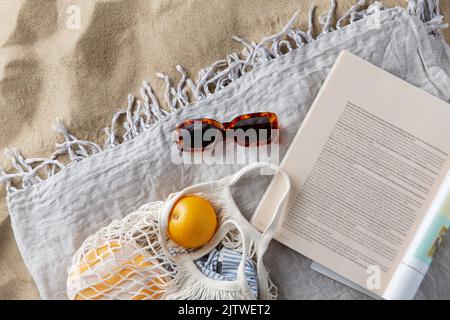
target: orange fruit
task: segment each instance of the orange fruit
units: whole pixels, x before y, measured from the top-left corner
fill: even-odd
[[[175,204],[169,216],[168,229],[168,234],[170,239],[179,245],[185,248],[197,248],[207,243],[213,236],[217,227],[217,216],[214,208],[209,201],[199,196],[193,195],[187,195],[179,199]]]

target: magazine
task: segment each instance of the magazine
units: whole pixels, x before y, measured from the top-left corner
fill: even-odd
[[[280,167],[289,174],[292,184],[292,192],[285,206],[285,219],[278,231],[275,239],[311,259],[315,270],[373,296],[389,299],[409,299],[413,298],[450,223],[450,105],[352,54],[344,50],[338,57],[284,158]],[[283,184],[279,176],[274,176],[261,201],[251,223],[260,230],[266,226],[283,191]]]

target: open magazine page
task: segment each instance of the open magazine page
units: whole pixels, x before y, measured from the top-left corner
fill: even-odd
[[[350,281],[380,296],[393,289],[401,271],[401,263],[417,232],[432,204],[450,168],[450,142],[446,137],[450,136],[450,109],[448,104],[418,89],[349,53],[344,51],[339,57],[317,97],[281,165],[292,179],[293,191],[286,210],[290,209],[285,221],[278,233],[276,239]],[[274,178],[258,208],[253,222],[256,227],[263,228],[274,211],[273,205],[282,189],[278,178]]]
[[[412,299],[417,291],[430,265],[438,247],[442,242],[450,226],[450,178],[447,179],[432,206],[429,212],[425,217],[403,259],[398,267],[383,296],[386,299]],[[362,292],[374,298],[378,297],[364,287],[359,286],[329,269],[326,268],[316,262],[312,262],[311,267],[314,270],[321,273],[354,289]]]

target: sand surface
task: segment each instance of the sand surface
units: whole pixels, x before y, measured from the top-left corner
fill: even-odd
[[[306,17],[310,0],[254,0],[250,1],[232,0],[108,0],[0,0],[0,149],[10,146],[18,147],[25,156],[49,156],[58,138],[52,128],[56,118],[60,116],[77,137],[101,142],[105,137],[101,129],[109,125],[112,114],[126,104],[126,97],[130,91],[136,93],[143,80],[148,79],[156,90],[163,90],[163,85],[154,75],[158,70],[178,79],[174,66],[181,63],[194,79],[199,69],[225,57],[227,53],[241,50],[241,45],[231,40],[233,34],[255,41],[279,31],[296,10],[300,10],[299,26],[307,26]],[[22,261],[15,243],[6,206],[5,192],[1,187],[0,196],[0,299],[38,299],[38,293]],[[354,0],[338,0],[337,16],[349,8]],[[325,12],[328,5],[328,0],[316,0],[319,14]],[[441,6],[445,16],[450,20],[450,1],[444,0]],[[405,5],[405,0],[384,0],[386,6]],[[76,15],[70,5],[79,6],[80,20],[79,29],[74,19]],[[0,166],[9,167],[6,157],[0,154]],[[450,41],[450,32],[445,32],[446,40]]]

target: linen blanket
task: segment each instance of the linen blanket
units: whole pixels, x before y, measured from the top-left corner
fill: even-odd
[[[144,86],[141,106],[149,105],[150,114],[138,109],[136,102],[130,99],[129,108],[119,112],[116,117],[126,118],[124,132],[118,133],[118,123],[114,122],[109,131],[105,149],[91,142],[76,139],[62,125],[58,127],[66,140],[56,151],[69,155],[71,166],[50,158],[28,162],[15,152],[10,153],[18,169],[19,186],[10,185],[8,198],[12,221],[19,248],[43,298],[65,298],[66,269],[75,250],[87,236],[114,219],[119,218],[146,202],[163,199],[170,193],[193,183],[213,179],[235,171],[238,166],[225,165],[174,165],[166,148],[171,144],[170,135],[175,123],[181,119],[197,116],[207,116],[225,120],[242,113],[265,110],[277,112],[282,126],[281,155],[285,151],[340,50],[347,49],[392,73],[449,102],[449,51],[443,40],[433,34],[438,31],[436,21],[426,24],[401,9],[381,11],[379,15],[371,15],[367,10],[360,13],[355,9],[347,17],[354,22],[345,28],[325,18],[322,34],[316,39],[288,25],[280,34],[266,40],[260,45],[245,43],[248,47],[245,58],[230,57],[224,64],[229,68],[225,74],[214,71],[190,94],[199,101],[191,106],[185,90],[168,89],[167,104],[172,113],[165,115],[157,106],[149,86]],[[309,270],[309,260],[274,242],[265,259],[282,298],[341,298],[364,297]],[[427,277],[418,298],[448,297],[449,272],[445,264],[448,254],[445,244]],[[244,211],[250,214],[258,199],[253,194],[262,192],[267,181],[262,181],[247,189],[243,184],[236,194]],[[284,37],[290,37],[299,48],[283,55],[280,48]],[[219,85],[224,78],[232,83],[210,95],[208,91],[208,81]],[[34,174],[39,165],[52,177],[46,179]],[[254,68],[250,73],[243,72],[242,63]],[[3,178],[7,183],[12,175],[4,173]],[[180,88],[191,85],[185,78]]]

